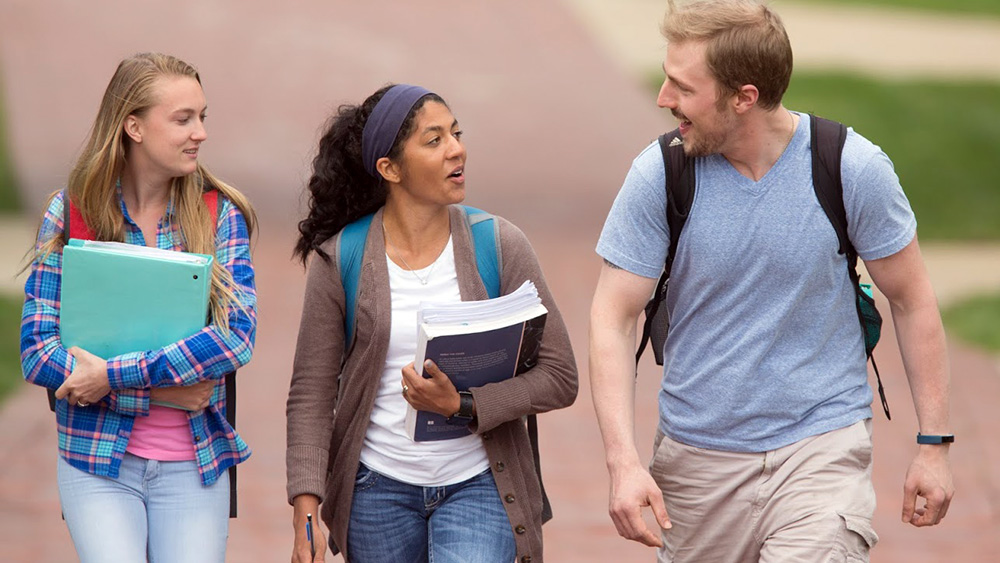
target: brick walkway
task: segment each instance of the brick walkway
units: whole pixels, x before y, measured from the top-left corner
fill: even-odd
[[[581,367],[581,394],[574,407],[541,417],[543,469],[557,516],[545,529],[548,561],[651,561],[653,552],[618,538],[606,513],[607,477],[586,378],[587,311],[599,264],[592,251],[601,223],[633,155],[668,124],[646,91],[620,71],[561,3],[524,0],[485,4],[457,0],[414,4],[381,0],[337,6],[316,0],[279,8],[271,3],[177,0],[157,9],[119,0],[95,6],[56,0],[41,4],[15,0],[6,2],[0,24],[0,53],[14,155],[31,203],[37,208],[47,191],[62,184],[116,61],[132,51],[156,49],[177,54],[199,65],[211,107],[210,136],[203,159],[219,174],[247,191],[261,212],[261,227],[255,253],[260,299],[260,328],[254,361],[240,373],[240,430],[256,453],[240,472],[241,517],[232,523],[229,562],[287,561],[291,543],[290,511],[284,499],[284,406],[303,283],[303,271],[289,261],[300,194],[319,127],[336,103],[357,100],[389,79],[427,84],[450,100],[467,134],[469,153],[469,202],[515,220],[534,242],[570,330]],[[962,437],[953,453],[959,497],[943,526],[918,531],[898,523],[902,476],[913,449],[915,423],[890,330],[877,352],[896,420],[888,424],[876,416],[876,484],[880,498],[876,525],[883,539],[873,558],[875,562],[989,561],[1000,547],[994,532],[1000,522],[1000,453],[991,406],[1000,398],[1000,377],[992,359],[953,345],[955,431]],[[67,532],[60,519],[55,483],[55,432],[41,389],[24,386],[0,411],[0,560],[58,562],[75,560]],[[638,431],[642,453],[648,454],[655,418],[656,370],[646,364],[639,379]]]

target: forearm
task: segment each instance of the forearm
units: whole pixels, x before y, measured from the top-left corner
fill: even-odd
[[[112,359],[108,365],[109,379],[113,389],[183,386],[209,380],[217,380],[248,363],[252,355],[255,338],[255,321],[231,325],[228,336],[216,327],[207,327],[195,335],[161,349],[125,354]]]
[[[919,425],[919,431],[924,434],[944,434],[952,432],[949,416],[950,378],[945,337],[936,302],[931,297],[916,307],[906,307],[894,304],[891,308],[895,330]]]
[[[653,291],[656,280],[632,274],[605,260],[595,292],[590,315],[590,374],[592,395],[605,449],[608,466],[613,478],[620,469],[632,469],[640,463],[635,443],[634,416],[636,364],[635,359],[636,327],[639,316]]]
[[[23,377],[27,382],[54,390],[61,386],[74,369],[74,360],[61,343],[59,321],[60,304],[58,290],[61,284],[60,257],[53,252],[45,261],[34,264],[25,286],[25,299],[22,311],[20,335],[20,355]]]
[[[218,260],[232,277],[232,289],[238,302],[230,304],[228,312],[228,331],[214,322],[193,335],[160,349],[126,354],[109,360],[109,381],[113,389],[130,388],[183,386],[209,380],[217,380],[248,363],[252,355],[256,332],[257,306],[254,271],[250,262],[249,248],[242,237],[239,244],[223,246],[218,250]]]
[[[634,415],[635,389],[635,363],[634,359],[635,337],[635,324],[630,322],[628,326],[615,327],[607,323],[598,316],[592,316],[591,327],[589,366],[592,396],[603,441],[609,470],[613,473],[616,467],[640,462],[635,444]]]
[[[333,421],[336,415],[339,370],[333,368],[325,369],[316,363],[324,355],[325,348],[313,348],[307,345],[297,353],[286,406],[286,465],[287,491],[289,502],[299,495],[310,494],[322,498],[325,490],[327,472],[332,461],[329,449],[333,432]],[[321,339],[323,335],[310,332],[307,336],[299,335],[300,347],[306,342]]]
[[[350,375],[341,374],[345,351],[344,310],[345,296],[339,281],[341,276],[332,263],[317,256],[310,262],[286,406],[286,467],[288,500],[291,504],[298,495],[311,494],[322,500],[328,469],[334,461],[330,453],[333,423],[337,410],[342,375],[350,381]]]

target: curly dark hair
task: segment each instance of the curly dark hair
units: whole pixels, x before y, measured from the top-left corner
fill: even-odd
[[[386,202],[387,188],[381,178],[372,178],[364,168],[362,156],[362,136],[365,124],[378,102],[393,83],[379,89],[359,105],[341,105],[328,123],[319,144],[318,153],[313,161],[313,171],[307,185],[309,193],[309,215],[298,224],[299,235],[293,254],[306,263],[311,252],[315,252],[326,261],[331,257],[319,247],[350,223],[380,208]],[[388,158],[395,161],[399,158],[404,142],[413,133],[415,116],[428,100],[446,104],[437,94],[427,94],[417,101],[404,120],[389,152]]]

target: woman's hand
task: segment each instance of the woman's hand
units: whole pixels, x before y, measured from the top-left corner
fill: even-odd
[[[207,408],[217,381],[207,380],[187,386],[179,386],[159,388],[151,388],[150,399],[162,403],[166,403],[188,411],[195,411]]]
[[[315,496],[308,493],[294,497],[293,502],[293,518],[294,542],[291,563],[325,563],[326,541],[319,523],[319,499]],[[310,544],[306,528],[308,514],[312,514],[312,544]],[[315,556],[311,555],[315,549]]]
[[[446,417],[450,417],[459,411],[460,403],[460,397],[449,377],[439,369],[433,361],[426,360],[423,367],[424,376],[431,376],[427,378],[417,374],[413,362],[402,368],[402,386],[403,396],[411,406],[418,410],[434,412]]]
[[[70,404],[83,407],[99,401],[109,393],[111,389],[108,378],[106,360],[78,347],[72,347],[67,350],[77,361],[71,374],[55,392],[55,398],[60,399],[66,399]]]

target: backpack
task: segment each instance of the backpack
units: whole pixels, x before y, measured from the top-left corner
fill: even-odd
[[[341,281],[345,294],[345,361],[353,347],[356,336],[354,332],[360,274],[368,233],[375,213],[371,213],[345,226],[337,236],[337,258]],[[493,215],[479,209],[462,205],[466,226],[473,244],[479,276],[490,298],[500,297],[501,289],[502,257],[499,233],[499,223]],[[536,414],[527,415],[527,428],[532,451],[533,460],[542,494],[543,506],[542,519],[546,521],[552,518],[551,506],[541,481],[540,458],[538,443]]]
[[[866,359],[871,361],[876,376],[879,395],[887,420],[891,418],[884,390],[872,352],[880,338],[882,319],[875,305],[870,284],[861,284],[857,269],[858,255],[847,234],[847,217],[843,202],[843,188],[841,178],[841,155],[847,135],[847,128],[841,123],[810,115],[813,186],[818,200],[836,232],[839,244],[838,253],[846,256],[849,276],[856,293],[856,308],[865,346]],[[680,131],[676,129],[658,138],[666,171],[666,216],[670,234],[669,252],[652,298],[645,307],[645,320],[636,358],[637,363],[647,344],[651,342],[657,365],[663,365],[663,350],[669,326],[669,313],[665,304],[666,294],[673,260],[680,236],[692,204],[695,190],[694,159],[685,155]]]
[[[65,239],[74,238],[84,240],[94,240],[94,234],[85,221],[80,211],[73,203],[68,193],[64,190],[63,231]],[[225,375],[226,405],[226,420],[235,429],[236,413],[236,389],[235,372]],[[214,216],[218,222],[220,207],[218,203],[218,192],[215,188],[203,191],[203,198],[209,210],[210,216]],[[236,465],[229,466],[230,486],[230,517],[234,519],[237,515],[236,478]],[[55,390],[48,389],[48,397],[50,410],[55,411]]]

